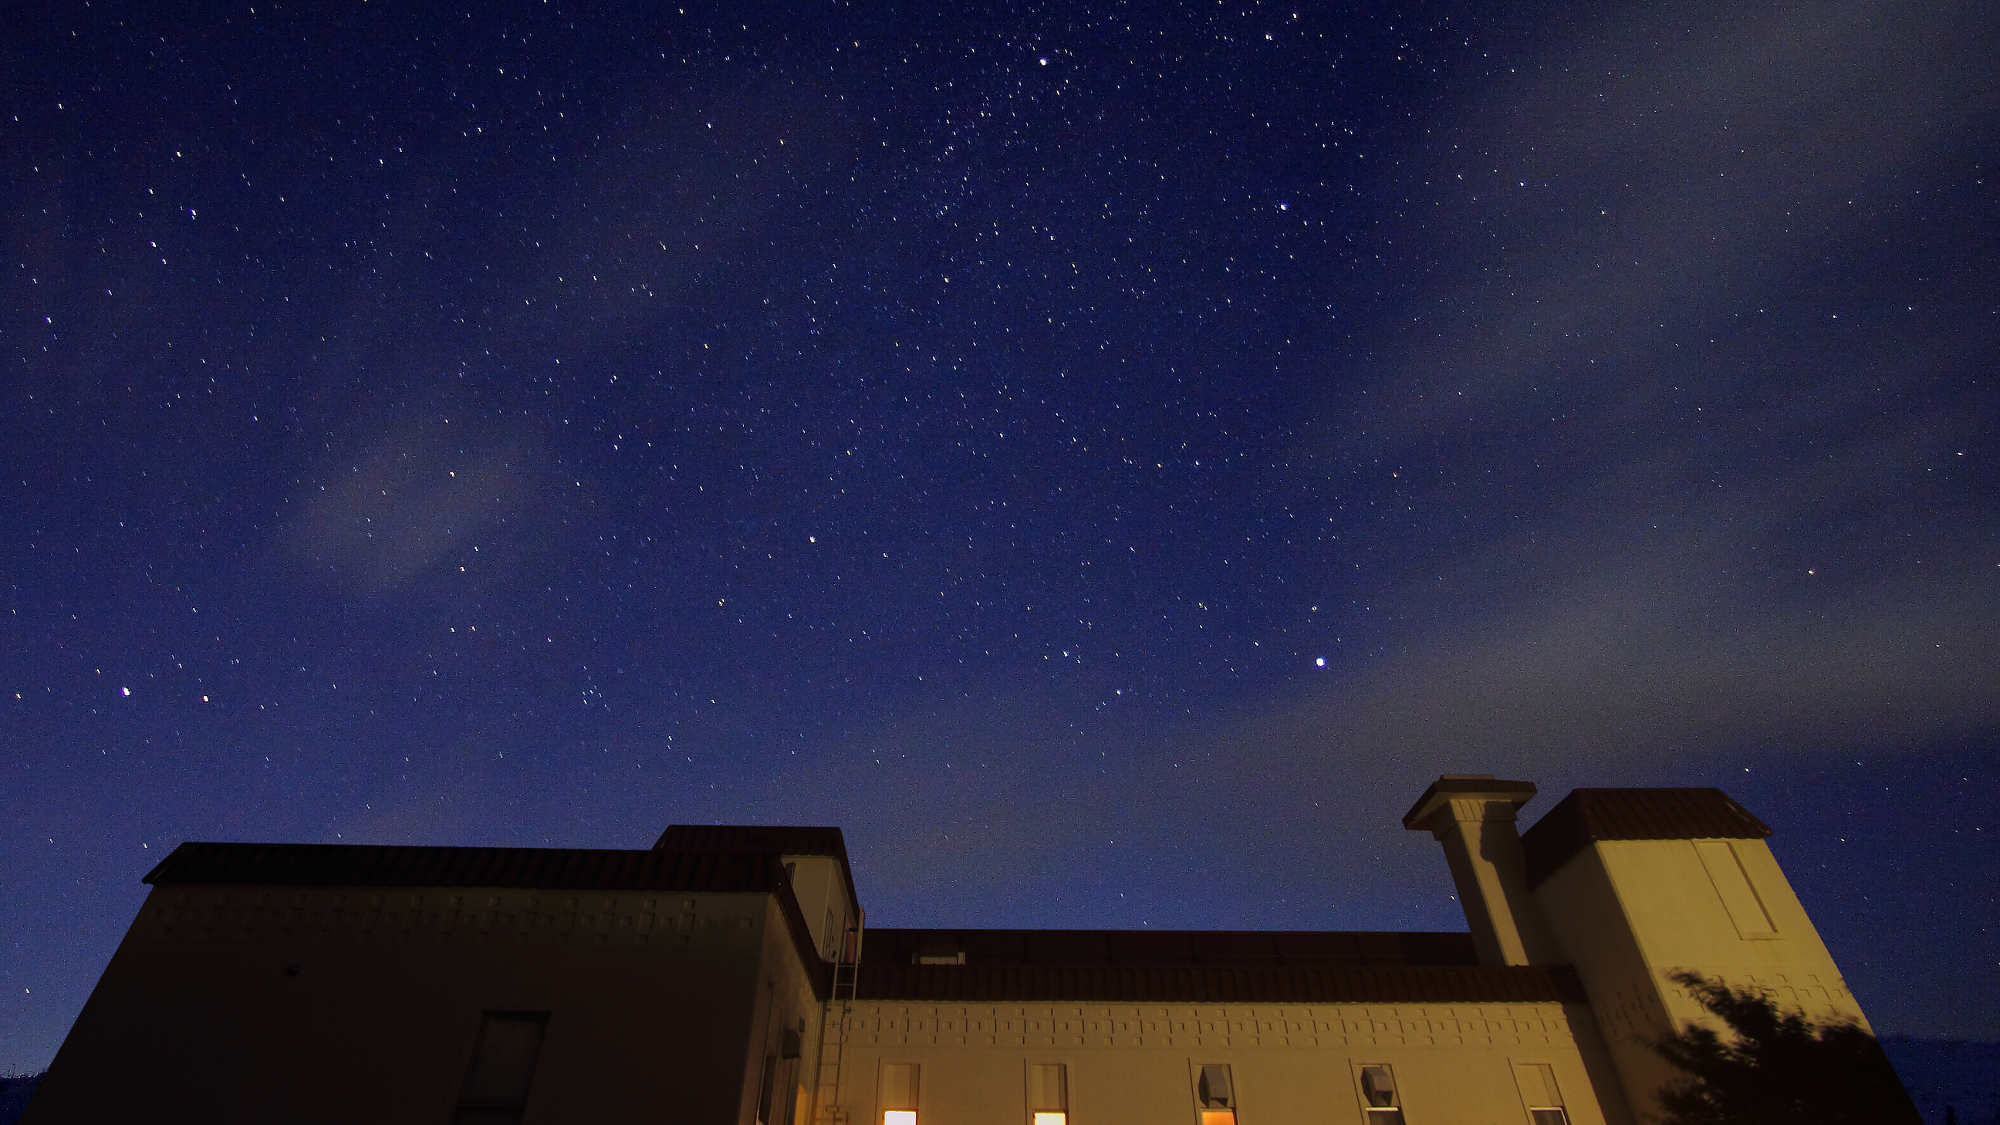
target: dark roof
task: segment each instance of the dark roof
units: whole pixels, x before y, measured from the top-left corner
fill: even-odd
[[[880,1001],[973,1002],[1050,1001],[1132,1003],[1255,1003],[1318,1004],[1586,1002],[1580,983],[1569,967],[1282,968],[961,966],[863,964],[858,973],[856,999]]]
[[[188,842],[179,846],[143,879],[154,884],[350,886],[441,886],[730,892],[766,892],[783,882],[783,870],[759,854],[693,854],[647,850],[502,848]]]
[[[655,850],[687,852],[761,852],[781,854],[834,856],[845,861],[847,857],[842,830],[836,827],[730,825],[676,825],[668,826],[654,846]]]
[[[1718,788],[1588,788],[1574,790],[1521,836],[1529,886],[1539,885],[1592,841],[1607,840],[1762,839],[1773,831]]]
[[[183,842],[142,880],[155,885],[391,886],[517,888],[726,893],[774,893],[805,971],[820,995],[826,995],[830,969],[819,955],[776,852],[673,852],[654,850],[504,848]]]
[[[1430,785],[1405,814],[1402,820],[1405,829],[1416,829],[1423,826],[1416,823],[1420,813],[1438,796],[1457,793],[1479,793],[1503,795],[1520,798],[1512,802],[1517,806],[1524,804],[1538,793],[1537,787],[1531,782],[1495,778],[1491,775],[1459,774],[1446,774]]]
[[[711,853],[747,852],[832,857],[838,860],[845,880],[852,910],[858,915],[860,907],[842,830],[837,827],[730,825],[669,825],[653,847],[657,850]]]
[[[866,965],[914,964],[919,957],[964,955],[964,964],[977,967],[1018,966],[1215,967],[1243,968],[1258,967],[1471,966],[1479,964],[1470,934],[1452,932],[1371,932],[943,929],[870,928],[866,933],[861,957]]]

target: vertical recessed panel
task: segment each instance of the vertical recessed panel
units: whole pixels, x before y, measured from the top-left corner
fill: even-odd
[[[547,1028],[549,1013],[489,1012],[485,1013],[454,1118],[458,1125],[499,1125],[521,1121]]]
[[[881,1070],[879,1103],[883,1112],[882,1125],[917,1125],[920,1071],[918,1064],[902,1063],[883,1063]]]
[[[1776,931],[1730,842],[1722,840],[1696,841],[1694,845],[1721,900],[1741,936],[1767,936]]]

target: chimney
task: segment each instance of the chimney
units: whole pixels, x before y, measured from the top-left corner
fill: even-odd
[[[1406,830],[1429,830],[1442,845],[1482,965],[1552,964],[1559,961],[1526,881],[1522,848],[1515,824],[1517,808],[1531,800],[1538,790],[1532,782],[1496,779],[1489,774],[1445,774],[1432,784],[1402,820]]]

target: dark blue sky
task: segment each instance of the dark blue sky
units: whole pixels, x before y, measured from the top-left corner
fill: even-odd
[[[5,37],[0,272],[1,849],[0,1068],[46,1064],[137,907],[144,872],[182,839],[644,847],[670,821],[838,823],[879,925],[1462,929],[1441,855],[1396,819],[1437,772],[1487,771],[1541,783],[1529,820],[1573,785],[1720,785],[1779,830],[1772,844],[1881,1031],[2000,1038],[1994,767],[2000,763],[2000,224],[2000,33],[1985,6],[1839,3],[1561,7],[1044,4],[957,11],[883,5],[568,6],[210,5],[164,17],[147,6],[45,4]]]

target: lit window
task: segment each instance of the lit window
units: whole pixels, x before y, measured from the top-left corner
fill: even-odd
[[[1369,1065],[1361,1068],[1361,1084],[1367,1115],[1368,1125],[1403,1125],[1400,1097],[1391,1068],[1386,1065]]]
[[[1201,1125],[1236,1125],[1236,1108],[1230,1067],[1226,1064],[1203,1064],[1196,1084]]]
[[[1516,1063],[1514,1068],[1517,1084],[1534,1125],[1568,1125],[1564,1104],[1550,1064],[1526,1064]]]
[[[1031,1125],[1067,1125],[1066,1067],[1061,1064],[1028,1064],[1028,1106],[1031,1117]]]
[[[522,1117],[548,1023],[549,1013],[489,1012],[484,1015],[455,1116],[455,1125],[518,1125]]]
[[[880,1103],[883,1112],[882,1125],[917,1125],[919,1082],[919,1064],[883,1063],[881,1072]]]

